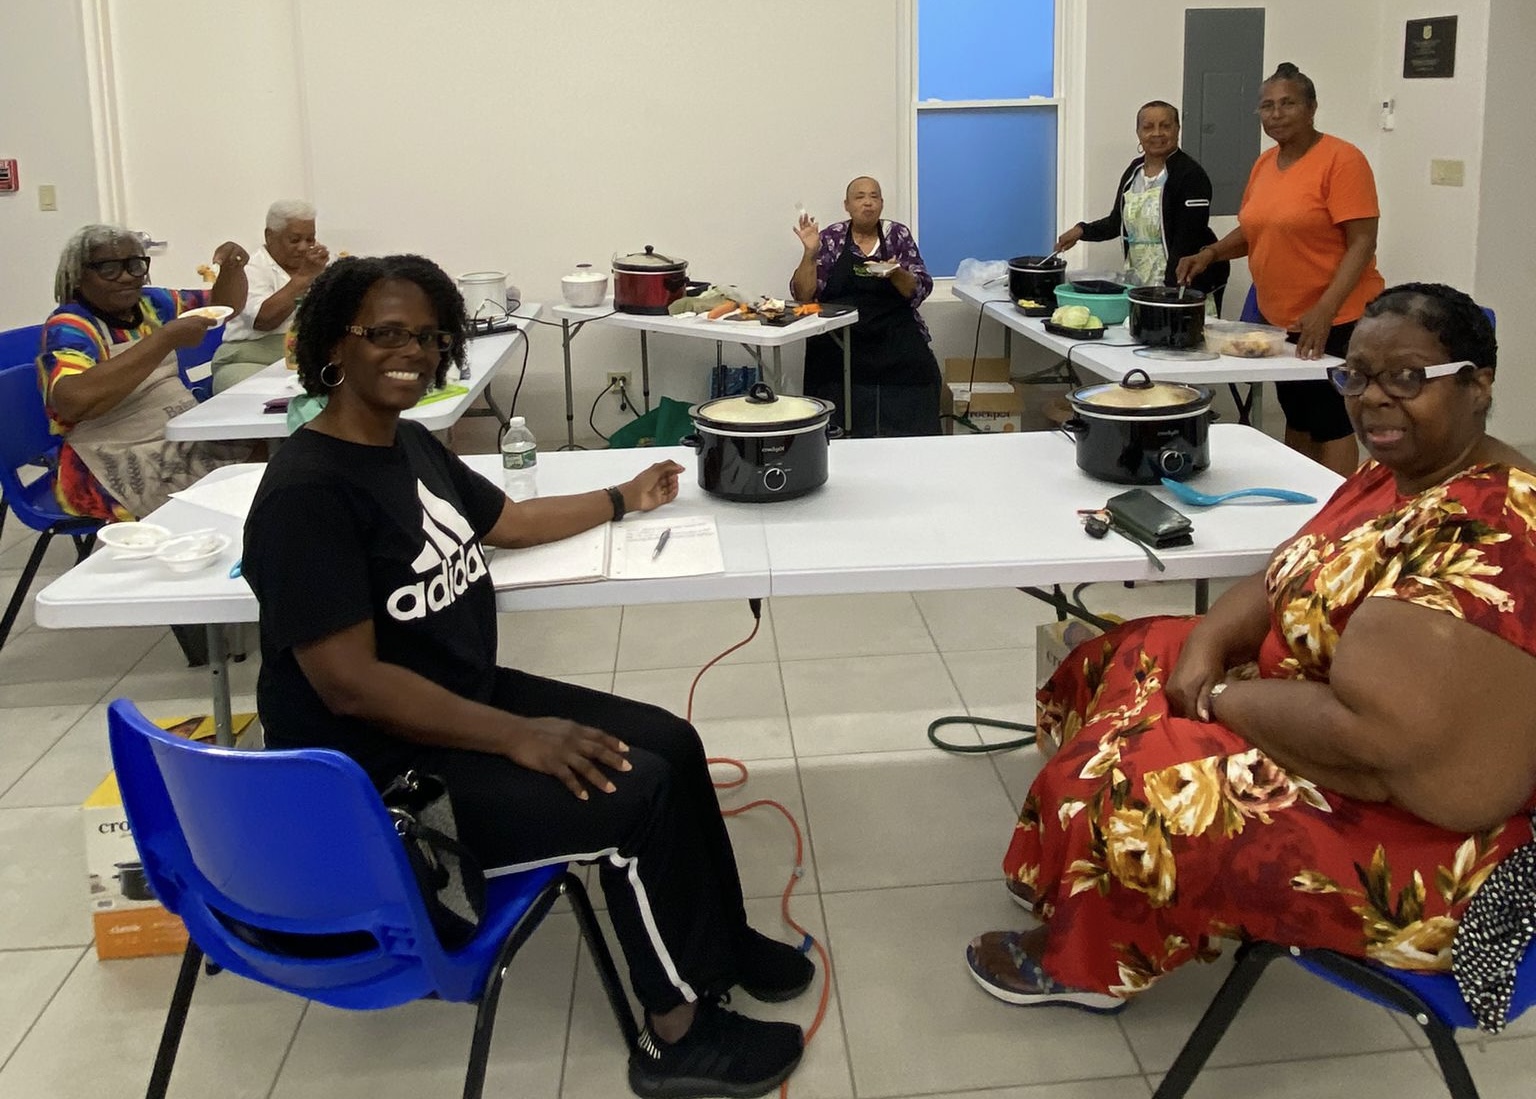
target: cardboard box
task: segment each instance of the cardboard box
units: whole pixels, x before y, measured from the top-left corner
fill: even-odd
[[[109,774],[84,802],[82,809],[90,907],[98,959],[115,959],[182,953],[188,937],[180,918],[166,911],[152,895],[122,804],[115,774]],[[162,727],[191,739],[213,740],[213,719],[200,716],[156,722]],[[237,737],[252,724],[255,714],[233,714],[233,727]]]
[[[978,358],[974,364],[967,358],[945,359],[945,391],[941,395],[941,412],[956,417],[945,421],[950,433],[964,433],[969,430],[985,433],[1021,431],[1025,404],[1023,387],[1011,382],[1009,361],[996,358]],[[968,421],[971,427],[958,422],[959,418]],[[943,407],[947,397],[949,407]]]

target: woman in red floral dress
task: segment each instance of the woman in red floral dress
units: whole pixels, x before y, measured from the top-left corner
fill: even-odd
[[[1469,297],[1444,286],[1412,284],[1388,290],[1371,304],[1352,338],[1346,363],[1330,372],[1370,458],[1295,537],[1277,550],[1265,571],[1230,588],[1204,619],[1162,618],[1131,622],[1078,648],[1039,694],[1041,740],[1060,744],[1030,788],[1003,865],[1010,889],[1034,909],[1041,927],[981,935],[967,950],[970,970],[985,990],[1007,1001],[1112,1011],[1180,963],[1215,957],[1212,939],[1248,937],[1332,949],[1408,969],[1449,969],[1452,938],[1467,902],[1503,856],[1533,838],[1529,816],[1536,802],[1536,466],[1485,431],[1497,356],[1491,324]]]

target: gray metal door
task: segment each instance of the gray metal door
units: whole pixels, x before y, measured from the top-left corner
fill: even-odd
[[[1261,129],[1255,112],[1262,80],[1265,12],[1263,8],[1189,9],[1185,14],[1182,148],[1202,164],[1213,184],[1212,215],[1236,215],[1251,166],[1259,154]]]

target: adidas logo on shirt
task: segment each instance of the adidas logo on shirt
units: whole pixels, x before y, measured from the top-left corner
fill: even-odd
[[[421,578],[416,583],[401,586],[391,594],[386,604],[389,614],[399,622],[420,619],[447,608],[476,581],[487,575],[487,562],[470,525],[454,506],[434,494],[418,479],[417,492],[422,507],[423,549],[412,563],[412,568]]]

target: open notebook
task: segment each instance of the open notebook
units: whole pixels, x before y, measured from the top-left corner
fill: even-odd
[[[722,573],[724,565],[717,525],[713,516],[677,516],[650,518],[628,518],[619,523],[605,523],[586,532],[558,542],[522,549],[497,549],[491,556],[489,569],[493,585],[498,590],[588,582],[606,579],[649,579]],[[655,551],[664,531],[671,531],[659,556]]]

